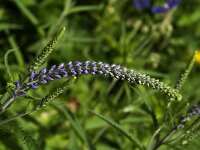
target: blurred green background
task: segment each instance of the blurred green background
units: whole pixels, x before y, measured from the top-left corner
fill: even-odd
[[[62,27],[66,27],[66,31],[64,36],[49,59],[47,66],[64,62],[80,60],[101,61],[109,63],[119,64],[159,79],[173,86],[181,74],[194,51],[200,48],[200,0],[194,0],[188,1],[182,0],[179,6],[175,9],[163,14],[154,14],[148,9],[136,10],[131,0],[56,0],[5,0],[0,2],[0,82],[1,95],[6,91],[6,85],[9,80],[4,64],[4,54],[10,49],[15,49],[14,53],[10,54],[8,59],[11,71],[15,80],[19,80],[19,76],[25,74],[28,66],[52,38],[55,33]],[[91,110],[99,113],[115,121],[135,136],[144,144],[146,145],[162,120],[167,102],[167,97],[143,86],[131,85],[124,81],[118,81],[114,79],[98,76],[84,75],[79,77],[70,89],[48,106],[23,118],[17,120],[21,127],[29,132],[32,137],[35,138],[41,147],[46,150],[72,150],[87,149],[94,146],[98,150],[132,150],[136,147],[118,131],[88,111]],[[183,102],[179,106],[176,102],[177,108],[174,115],[175,118],[186,110],[185,106],[199,100],[200,94],[200,83],[199,79],[200,71],[200,52],[198,52],[198,56],[194,67],[181,92],[183,95]],[[19,138],[12,134],[6,132],[0,131],[0,150],[28,149]],[[25,110],[27,106],[27,101],[23,100],[15,103],[5,114],[5,117],[10,117]],[[44,97],[49,91],[57,86],[62,81],[56,81],[35,91],[32,90],[29,94],[39,98]],[[198,149],[198,139],[192,145],[184,148]],[[173,124],[170,123],[166,125],[171,128]],[[154,0],[153,3],[159,3],[159,0]],[[155,122],[155,113],[158,123]],[[160,149],[167,149],[165,146]]]

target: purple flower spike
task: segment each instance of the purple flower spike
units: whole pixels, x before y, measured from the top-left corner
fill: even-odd
[[[151,0],[133,0],[133,3],[136,9],[137,10],[141,10],[141,9],[149,7],[151,3]]]
[[[62,64],[59,64],[58,69],[60,69],[64,67],[64,63],[60,63]]]
[[[33,84],[30,84],[30,87],[33,89],[37,89],[39,87]]]

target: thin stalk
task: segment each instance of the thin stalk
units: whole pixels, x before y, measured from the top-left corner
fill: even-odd
[[[176,129],[174,129],[170,132],[156,144],[155,145],[153,149],[154,150],[156,150],[161,146],[166,143],[171,136],[178,130]]]
[[[30,113],[34,111],[36,109],[32,109],[28,111],[21,114],[15,116],[11,118],[3,120],[4,121],[0,121],[0,126],[4,124],[17,119]]]

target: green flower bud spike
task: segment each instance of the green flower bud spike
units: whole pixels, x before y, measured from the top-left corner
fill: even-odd
[[[46,96],[36,104],[35,110],[37,110],[45,106],[51,102],[53,100],[62,94],[66,89],[70,87],[70,86],[76,79],[76,77],[72,77],[74,78],[68,80],[58,87],[52,91]]]
[[[197,51],[195,51],[192,58],[191,59],[188,64],[184,72],[181,76],[181,77],[178,81],[175,87],[176,90],[179,91],[187,79],[190,72],[194,64],[196,57]]]
[[[30,66],[29,71],[32,71],[37,69],[46,61],[48,57],[51,53],[60,39],[61,39],[65,31],[65,27],[64,27],[55,35],[54,39],[49,42],[49,43],[36,58],[32,65]]]

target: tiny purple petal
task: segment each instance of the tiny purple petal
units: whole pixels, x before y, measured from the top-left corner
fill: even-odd
[[[40,77],[40,79],[42,79],[46,78],[46,75],[43,75],[43,73]]]
[[[24,91],[21,91],[20,95],[23,96],[25,96],[27,92],[23,90]]]
[[[41,70],[40,73],[40,74],[44,75],[47,71],[47,69],[45,68]]]
[[[95,67],[96,67],[96,62],[92,62],[92,66]]]
[[[40,85],[43,85],[47,83],[47,81],[46,80],[42,80],[38,82]]]
[[[86,61],[85,64],[86,67],[90,65],[90,61]]]
[[[58,69],[60,69],[64,67],[64,63],[60,63],[62,64],[59,64]]]
[[[82,62],[76,61],[76,66],[78,66],[82,65]]]
[[[30,87],[33,89],[37,89],[39,87],[33,84],[30,84]]]
[[[34,77],[34,79],[37,79],[39,75],[40,74],[35,74]]]
[[[35,72],[33,71],[30,72],[30,77],[31,79],[34,78]]]
[[[14,91],[13,94],[15,96],[19,95],[18,94],[18,92]]]
[[[77,74],[75,71],[71,71],[71,75],[74,76],[78,75]]]
[[[54,80],[51,76],[47,76],[46,79],[49,81],[53,81]]]
[[[85,70],[84,72],[86,75],[89,74],[88,70]]]
[[[68,76],[68,72],[66,71],[61,71],[61,72],[64,77]]]
[[[78,70],[78,74],[82,74],[83,72],[83,71],[80,67]]]
[[[55,77],[59,79],[62,78],[60,75],[55,75]]]
[[[117,70],[118,70],[122,67],[119,65],[114,68]]]
[[[73,67],[73,63],[71,61],[69,62],[68,63],[69,68],[72,68]]]
[[[56,67],[56,65],[53,65],[50,70],[52,70],[53,71]]]
[[[20,85],[21,84],[17,81],[14,83],[16,87],[17,89]]]

